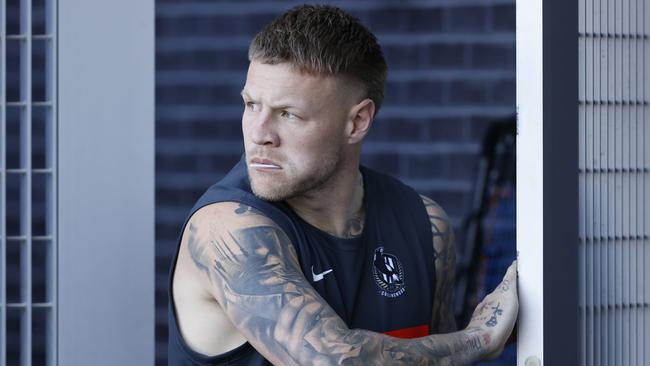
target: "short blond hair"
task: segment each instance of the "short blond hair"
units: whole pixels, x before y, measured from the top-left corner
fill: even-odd
[[[262,29],[251,42],[248,54],[249,60],[272,64],[287,62],[302,71],[322,75],[342,76],[358,82],[365,91],[365,96],[374,101],[376,113],[384,100],[384,87],[387,71],[387,67],[384,56],[375,36],[354,17],[338,8],[325,5],[300,5],[281,15]]]

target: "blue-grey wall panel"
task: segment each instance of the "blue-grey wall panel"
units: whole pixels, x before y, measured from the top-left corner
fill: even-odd
[[[58,7],[59,41],[58,77],[59,83],[59,193],[59,364],[64,365],[151,365],[154,361],[154,0],[137,1],[61,0]]]

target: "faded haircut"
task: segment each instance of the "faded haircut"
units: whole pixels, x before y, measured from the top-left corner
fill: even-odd
[[[325,5],[300,5],[281,15],[262,29],[251,42],[248,54],[249,60],[270,64],[287,62],[300,71],[318,75],[342,77],[359,85],[365,93],[365,97],[370,98],[375,103],[375,115],[384,99],[384,87],[387,71],[387,66],[381,49],[376,38],[358,19],[338,8]]]

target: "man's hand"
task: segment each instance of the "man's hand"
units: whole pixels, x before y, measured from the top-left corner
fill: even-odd
[[[512,332],[517,316],[519,307],[517,289],[517,263],[515,260],[508,269],[502,281],[493,292],[487,295],[475,310],[467,329],[480,331],[487,351],[483,359],[488,360],[497,358],[501,353],[509,336]]]

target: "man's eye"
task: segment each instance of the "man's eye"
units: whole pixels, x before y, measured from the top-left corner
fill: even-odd
[[[252,102],[245,102],[245,104],[246,108],[252,111],[257,111],[258,109],[258,107],[256,103]]]
[[[298,117],[294,114],[291,113],[287,111],[281,111],[280,114],[281,117],[291,119],[297,119]]]

